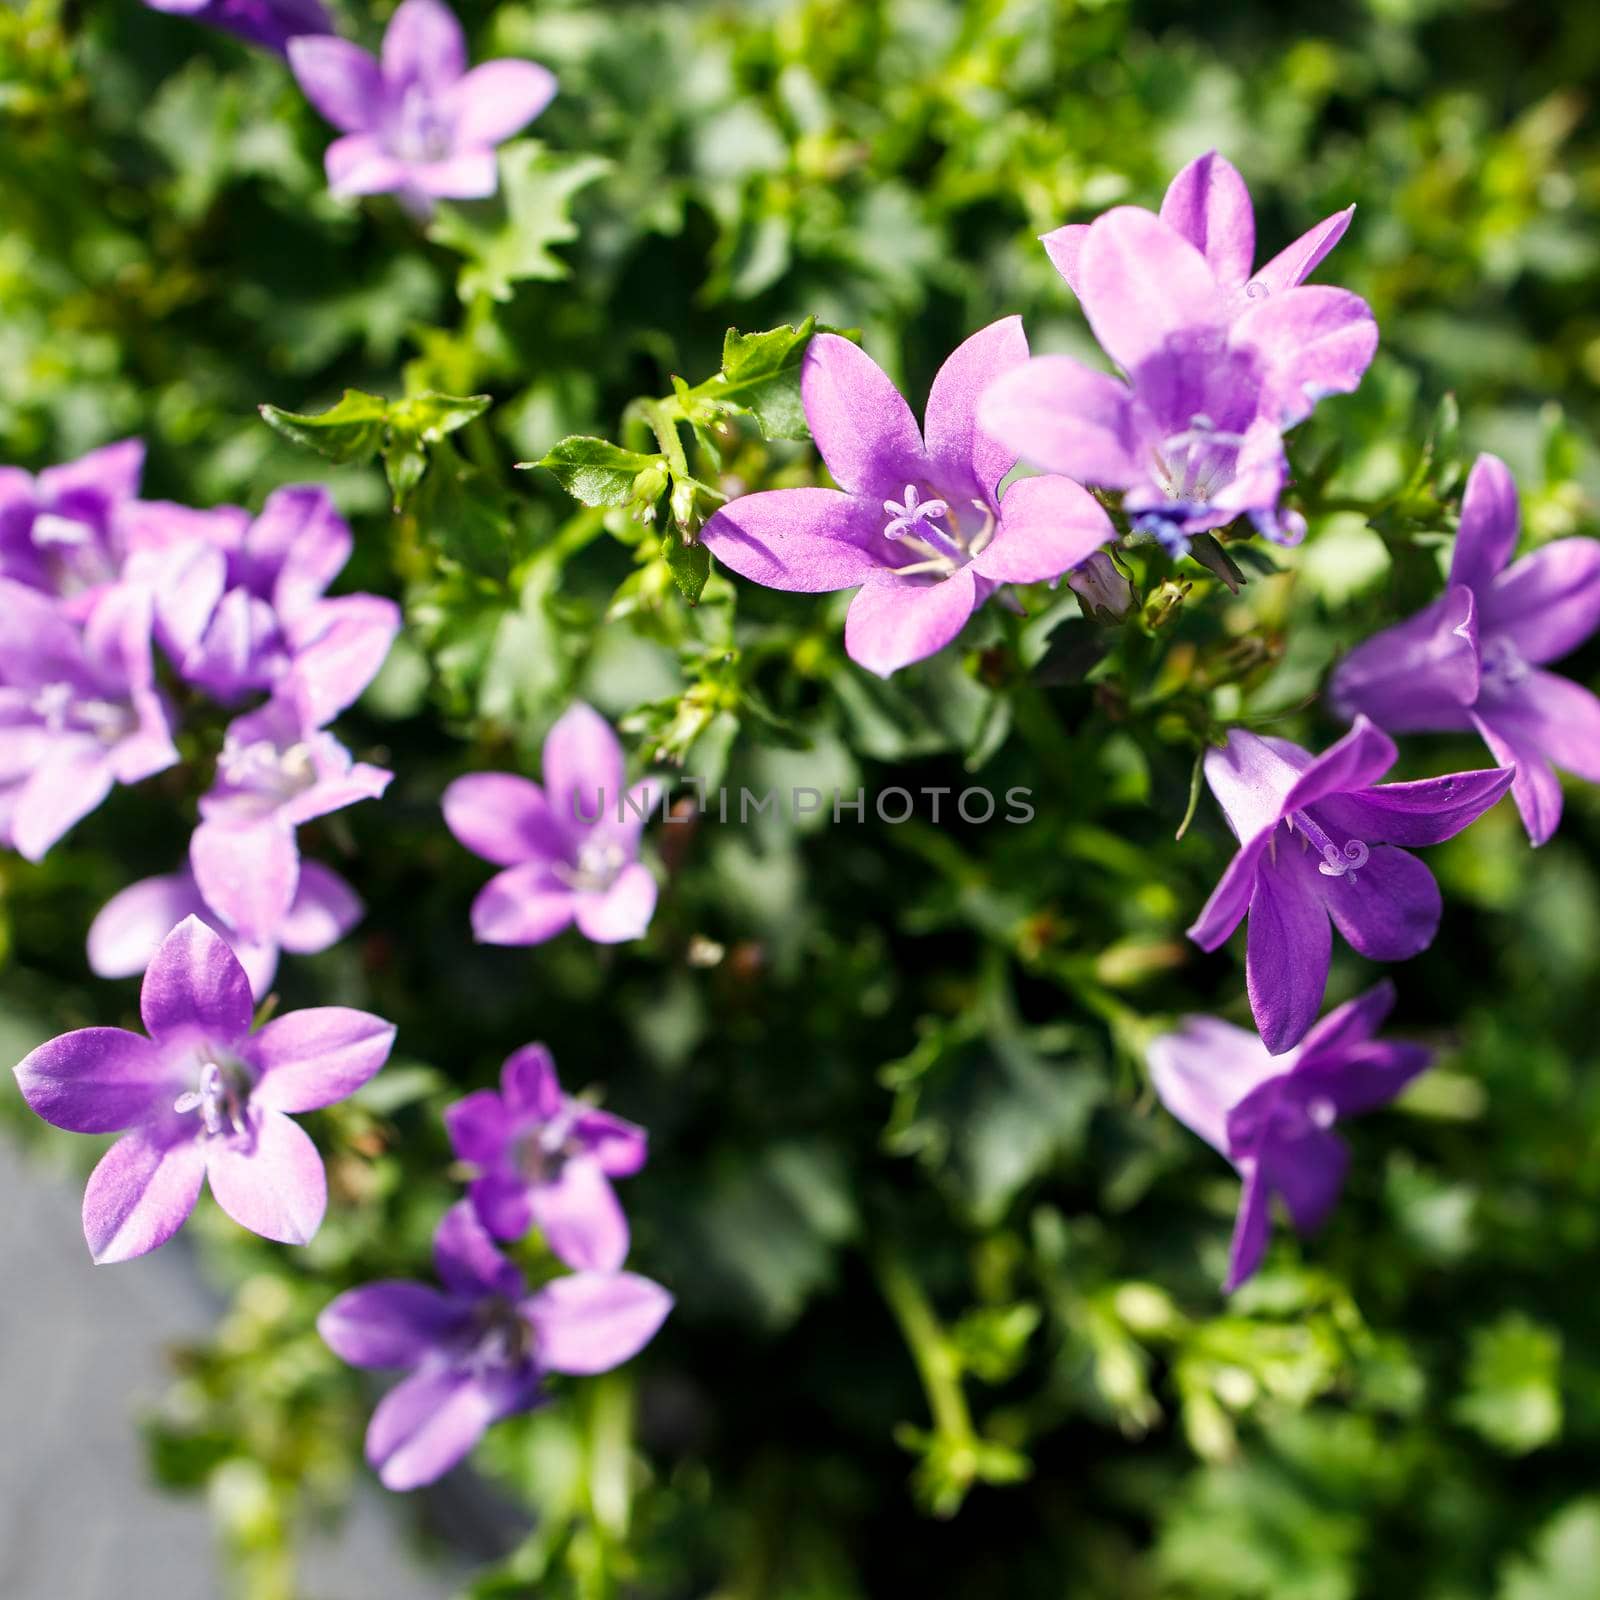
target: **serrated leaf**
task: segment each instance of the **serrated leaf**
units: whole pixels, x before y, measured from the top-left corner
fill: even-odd
[[[662,462],[660,455],[646,455],[624,449],[604,439],[588,436],[570,436],[558,442],[536,465],[550,471],[568,493],[585,505],[593,507],[626,505],[634,498],[634,482],[639,473]]]
[[[568,213],[574,195],[608,171],[612,163],[600,157],[551,153],[537,140],[526,140],[503,146],[499,153],[500,189],[495,203],[441,206],[428,238],[466,257],[458,279],[458,293],[465,302],[484,294],[502,302],[512,298],[515,283],[531,280],[557,281],[568,276],[570,268],[550,248],[577,239],[578,229]]]
[[[730,328],[725,336],[720,384],[709,389],[712,396],[750,411],[768,439],[796,439],[809,437],[800,391],[800,371],[806,348],[817,327],[815,317],[809,317],[797,327],[785,326],[749,335]]]
[[[703,543],[687,541],[676,527],[668,529],[662,540],[661,553],[681,594],[691,606],[697,604],[709,576],[710,562],[709,553]]]
[[[345,390],[338,404],[321,414],[297,414],[265,403],[258,409],[266,423],[282,436],[335,462],[348,463],[367,459],[384,444],[388,417],[388,403],[381,397],[354,390]]]
[[[489,395],[455,396],[429,390],[393,403],[389,409],[390,421],[394,428],[408,433],[426,443],[435,443],[484,414],[493,402]]]

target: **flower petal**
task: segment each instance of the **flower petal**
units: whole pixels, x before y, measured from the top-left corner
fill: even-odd
[[[480,1222],[495,1239],[506,1241],[521,1240],[533,1226],[532,1191],[527,1182],[502,1171],[498,1171],[475,1178],[468,1186],[469,1199]]]
[[[99,977],[110,979],[123,978],[143,972],[167,935],[188,915],[204,915],[204,904],[189,872],[181,872],[140,880],[119,892],[103,906],[91,924],[86,944],[90,969]]]
[[[1256,1272],[1265,1253],[1271,1232],[1270,1189],[1257,1164],[1252,1162],[1245,1176],[1229,1254],[1229,1270],[1224,1286],[1224,1293],[1232,1293]]]
[[[449,199],[478,199],[493,195],[498,187],[499,177],[497,161],[493,150],[463,150],[450,157],[439,161],[409,166],[407,173],[408,187],[426,197]]]
[[[299,613],[290,636],[295,658],[285,688],[298,697],[310,726],[321,728],[354,703],[378,675],[402,626],[399,608],[389,599],[372,595],[352,595],[315,603],[309,610]]]
[[[174,1075],[159,1049],[144,1037],[118,1028],[96,1027],[68,1032],[35,1048],[13,1070],[27,1106],[46,1122],[74,1133],[99,1134],[125,1129],[171,1107]]]
[[[987,579],[1006,582],[1031,583],[1056,579],[1086,560],[1094,551],[1117,536],[1108,516],[1098,501],[1078,483],[1056,474],[1021,479],[1008,487],[1001,505],[999,527],[991,543],[974,558],[973,571]]]
[[[493,877],[475,897],[470,916],[475,939],[480,943],[515,946],[539,944],[561,933],[572,921],[578,897],[571,888],[553,875],[545,862],[532,862],[507,869]]]
[[[148,1034],[158,1042],[201,1034],[218,1045],[230,1045],[249,1034],[255,1005],[248,980],[227,941],[193,914],[185,918],[165,938],[146,971],[141,992],[141,1015]]]
[[[1530,840],[1536,846],[1546,843],[1559,826],[1564,804],[1560,781],[1513,708],[1501,708],[1492,712],[1480,708],[1472,713],[1474,723],[1501,767],[1516,769],[1511,791]]]
[[[295,954],[315,954],[329,948],[345,936],[364,916],[364,905],[351,887],[340,875],[318,862],[302,860],[295,899],[277,934],[283,948]]]
[[[612,1177],[629,1176],[639,1171],[645,1163],[648,1153],[648,1135],[645,1129],[612,1114],[598,1110],[583,1111],[576,1119],[573,1128],[574,1138],[597,1158],[602,1171]]]
[[[1512,774],[1504,770],[1483,769],[1431,779],[1374,786],[1359,793],[1335,795],[1316,803],[1317,820],[1333,831],[1368,842],[1411,847],[1433,845],[1455,836],[1493,806],[1511,786]]]
[[[1324,219],[1279,253],[1256,274],[1252,281],[1257,293],[1277,295],[1301,284],[1342,238],[1352,220],[1356,207],[1352,205],[1344,210]]]
[[[1160,207],[1160,218],[1203,253],[1221,285],[1241,288],[1249,277],[1255,250],[1255,221],[1248,189],[1234,166],[1213,150],[1194,159],[1173,178]]]
[[[1310,761],[1285,798],[1283,808],[1286,813],[1315,803],[1327,796],[1370,788],[1396,761],[1398,752],[1392,740],[1364,716],[1358,716],[1349,732]]]
[[[533,1404],[537,1394],[536,1380],[531,1373],[518,1384],[506,1374],[478,1373],[462,1367],[444,1367],[417,1371],[390,1390],[376,1406],[366,1436],[366,1456],[386,1488],[401,1493],[436,1481],[471,1452],[489,1426],[502,1417]]]
[[[519,1268],[497,1248],[468,1201],[462,1200],[452,1206],[438,1224],[433,1241],[435,1267],[440,1278],[453,1293],[470,1298],[498,1295],[514,1296],[524,1293],[526,1283]]]
[[[1346,721],[1362,713],[1390,732],[1450,731],[1471,727],[1466,710],[1478,696],[1480,684],[1479,622],[1475,592],[1464,585],[1454,585],[1440,598],[1409,619],[1370,636],[1339,662],[1331,677],[1328,691],[1333,710]]]
[[[586,829],[609,807],[615,808],[626,785],[623,750],[609,722],[590,706],[576,701],[550,729],[543,746],[541,768],[545,795],[557,826],[569,837]]]
[[[1125,372],[1132,374],[1175,336],[1217,323],[1223,308],[1217,279],[1201,251],[1155,214],[1135,207],[1118,207],[1092,223],[1080,258],[1081,298],[1085,313],[1100,344]]]
[[[546,67],[530,61],[505,59],[486,62],[466,73],[452,91],[449,101],[456,114],[455,136],[462,145],[493,146],[513,136],[544,110],[557,93],[557,79]]]
[[[1303,1039],[1299,1059],[1302,1064],[1310,1064],[1314,1055],[1341,1051],[1370,1041],[1393,1008],[1396,996],[1394,983],[1386,978],[1367,991],[1329,1012],[1316,1023]]]
[[[1310,759],[1307,753],[1282,741],[1267,739],[1241,728],[1229,732],[1225,747],[1207,750],[1203,764],[1206,781],[1236,836],[1246,843],[1274,827],[1285,813],[1285,801]]]
[[[1342,1191],[1349,1162],[1349,1149],[1338,1136],[1326,1130],[1314,1129],[1293,1140],[1269,1139],[1259,1157],[1259,1169],[1267,1184],[1283,1196],[1296,1230],[1306,1235],[1319,1229],[1334,1209]]]
[[[217,1135],[205,1140],[206,1169],[212,1192],[220,1207],[238,1224],[267,1239],[291,1245],[306,1245],[319,1229],[327,1204],[326,1176],[322,1160],[310,1136],[289,1117],[276,1110],[254,1104],[253,1096],[246,1135]]]
[[[1124,383],[1064,355],[1035,356],[991,385],[979,403],[980,424],[1033,466],[1087,483],[1117,488],[1128,488],[1142,481],[1146,472],[1139,458],[1131,394]]]
[[[503,867],[531,860],[562,860],[567,848],[567,832],[552,814],[543,789],[527,779],[511,774],[478,772],[453,781],[445,790],[442,801],[444,820],[457,841],[477,855]]]
[[[452,12],[438,0],[403,0],[391,19],[382,44],[382,64],[384,77],[392,82],[415,82],[442,93],[460,80],[466,68],[466,42],[461,26]]]
[[[1247,911],[1254,893],[1255,880],[1263,856],[1274,838],[1273,827],[1269,826],[1246,841],[1232,859],[1194,922],[1187,931],[1187,936],[1203,950],[1214,951],[1230,938]]]
[[[240,826],[221,821],[202,821],[191,836],[189,859],[199,890],[210,908],[232,928],[252,943],[273,940],[293,906],[298,890],[300,862],[295,830],[275,814],[255,824]]]
[[[1263,362],[1265,377],[1261,408],[1285,427],[1308,417],[1318,400],[1330,394],[1351,392],[1358,386],[1378,347],[1378,327],[1367,302],[1348,291],[1326,286],[1296,288],[1255,302],[1236,319],[1229,338],[1233,346],[1255,349]]]
[[[79,742],[58,743],[42,764],[26,779],[15,797],[10,826],[12,848],[28,861],[37,863],[78,822],[95,810],[111,792],[114,780],[113,766],[98,741]]]
[[[329,1006],[303,1009],[273,1019],[241,1045],[240,1054],[259,1074],[251,1103],[284,1112],[301,1112],[320,1109],[343,1100],[371,1079],[388,1060],[396,1033],[395,1026],[379,1016],[346,1007]]]
[[[845,635],[846,653],[859,665],[885,678],[907,665],[936,653],[959,634],[976,606],[977,596],[974,572],[969,564],[942,580],[930,584],[884,576],[863,585],[847,611]]]
[[[1224,1155],[1228,1153],[1227,1112],[1259,1085],[1286,1072],[1286,1062],[1270,1056],[1256,1034],[1208,1016],[1192,1015],[1184,1017],[1177,1031],[1158,1037],[1149,1047],[1148,1062],[1152,1083],[1165,1108],[1188,1128]]]
[[[801,385],[804,408],[810,430],[829,473],[841,489],[870,503],[901,497],[906,484],[924,481],[929,469],[918,427],[902,395],[878,365],[859,346],[837,335],[825,333],[812,337],[802,364]]]
[[[353,534],[326,489],[319,485],[299,484],[278,489],[269,494],[243,538],[240,561],[245,570],[243,581],[270,600],[276,613],[286,624],[322,599],[330,583],[343,570],[353,551]]]
[[[347,134],[329,145],[324,155],[324,166],[331,193],[338,197],[351,198],[392,192],[404,186],[409,178],[409,167],[388,153],[379,136],[363,132]]]
[[[1532,552],[1501,573],[1482,595],[1483,614],[1481,625],[1484,636],[1505,636],[1524,660],[1535,665],[1559,659],[1585,642],[1600,626],[1600,540],[1586,537],[1557,540]]]
[[[1040,241],[1055,268],[1075,294],[1080,294],[1079,263],[1084,242],[1089,230],[1087,224],[1069,224],[1042,235]]]
[[[553,1057],[546,1046],[536,1043],[521,1047],[506,1059],[501,1072],[502,1094],[507,1106],[518,1116],[531,1114],[547,1122],[561,1111],[563,1100]]]
[[[643,938],[654,912],[658,891],[654,876],[643,864],[635,862],[622,870],[610,887],[602,893],[580,893],[574,897],[573,908],[578,930],[594,943],[613,944]]]
[[[510,1114],[500,1095],[488,1088],[470,1093],[444,1107],[443,1118],[453,1151],[458,1159],[482,1167],[494,1165],[500,1160],[512,1131]]]
[[[1449,580],[1451,584],[1464,584],[1478,591],[1484,591],[1504,569],[1516,545],[1520,526],[1520,511],[1515,480],[1503,460],[1485,452],[1475,460],[1466,485]]]
[[[83,1224],[86,1241],[97,1265],[125,1261],[148,1253],[166,1242],[189,1217],[198,1198],[205,1174],[205,1153],[190,1124],[173,1117],[165,1122],[148,1124],[125,1135],[109,1148],[89,1177],[83,1200]]]
[[[630,1241],[627,1220],[599,1163],[591,1157],[581,1156],[569,1158],[553,1181],[532,1185],[529,1196],[533,1218],[555,1256],[571,1268],[610,1272],[618,1270],[626,1259]]]
[[[650,1341],[673,1306],[672,1296],[656,1283],[632,1273],[579,1272],[552,1281],[523,1303],[522,1309],[535,1330],[540,1362],[550,1370],[576,1375],[590,1375],[607,1371],[631,1358]]]
[[[317,1329],[324,1342],[342,1361],[359,1368],[395,1368],[415,1366],[451,1336],[462,1324],[461,1310],[436,1290],[420,1283],[390,1280],[366,1284],[342,1294],[326,1306],[317,1318]]]
[[[978,401],[990,383],[1028,360],[1028,345],[1020,316],[1009,316],[991,324],[966,339],[942,364],[931,386],[925,414],[926,453],[932,466],[932,480],[947,495],[958,485],[969,486],[975,496],[992,499],[1002,480],[1016,463],[1017,453],[978,427]]]
[[[1392,1102],[1416,1076],[1431,1066],[1435,1052],[1418,1045],[1369,1041],[1355,1044],[1336,1057],[1321,1053],[1294,1074],[1293,1092],[1302,1103],[1308,1105],[1319,1100],[1332,1107],[1340,1119],[1365,1113]]]
[[[1517,740],[1531,745],[1552,764],[1589,782],[1600,783],[1600,701],[1590,690],[1562,676],[1542,670],[1532,670],[1505,689],[1486,690],[1475,709],[1499,728],[1515,722]]]
[[[828,592],[860,584],[894,562],[883,535],[886,516],[876,504],[830,488],[795,488],[744,495],[718,510],[702,529],[701,540],[724,567],[764,587],[799,593]]]
[[[1331,929],[1313,867],[1305,866],[1302,851],[1280,837],[1275,852],[1264,857],[1257,875],[1249,915],[1247,943],[1247,992],[1262,1040],[1271,1054],[1279,1056],[1300,1042],[1319,1012],[1331,962]]]
[[[1427,948],[1436,936],[1442,913],[1442,897],[1431,871],[1416,857],[1396,847],[1380,846],[1371,851],[1366,865],[1341,877],[1320,877],[1328,914],[1346,941],[1359,953],[1375,961],[1405,961]]]
[[[300,36],[288,42],[287,53],[291,69],[307,99],[327,121],[344,133],[354,133],[376,127],[386,107],[388,97],[377,59],[353,44],[330,35]]]

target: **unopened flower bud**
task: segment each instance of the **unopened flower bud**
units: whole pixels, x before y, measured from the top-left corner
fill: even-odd
[[[1107,552],[1098,549],[1067,575],[1068,585],[1079,597],[1087,614],[1093,619],[1107,623],[1121,623],[1132,611],[1136,602],[1131,583],[1118,569]]]

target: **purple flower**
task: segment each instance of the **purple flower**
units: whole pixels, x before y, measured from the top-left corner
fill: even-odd
[[[550,1051],[537,1043],[520,1049],[504,1062],[500,1092],[480,1090],[447,1107],[444,1116],[456,1157],[478,1169],[468,1194],[481,1222],[498,1240],[520,1240],[535,1223],[556,1256],[570,1267],[612,1272],[621,1267],[629,1250],[629,1227],[608,1179],[633,1175],[644,1165],[648,1148],[646,1130],[562,1093]]]
[[[156,637],[186,681],[225,703],[275,686],[294,668],[311,699],[313,715],[324,723],[353,702],[380,669],[401,623],[397,606],[371,594],[325,599],[326,588],[344,567],[354,546],[350,530],[320,486],[294,486],[271,493],[257,518],[234,506],[202,511],[168,503],[140,503],[125,518],[134,552],[127,565],[127,579],[147,583],[155,595]]]
[[[1349,1159],[1348,1146],[1331,1131],[1337,1121],[1384,1106],[1431,1063],[1432,1052],[1420,1046],[1379,1043],[1373,1037],[1394,1003],[1394,986],[1386,982],[1327,1014],[1290,1053],[1272,1055],[1253,1034],[1209,1017],[1187,1016],[1178,1031],[1155,1040],[1148,1059],[1153,1083],[1166,1109],[1233,1163],[1244,1183],[1231,1249],[1226,1291],[1231,1293],[1255,1272],[1264,1254],[1270,1230],[1272,1195],[1281,1195],[1296,1228],[1305,1235],[1321,1226],[1339,1199]]]
[[[221,936],[191,916],[169,934],[144,975],[140,1009],[148,1037],[102,1026],[67,1033],[37,1048],[14,1069],[23,1097],[40,1118],[67,1131],[96,1134],[127,1130],[103,1157],[89,1178],[83,1205],[84,1234],[96,1263],[126,1261],[163,1245],[190,1215],[206,1178],[221,1209],[242,1226],[271,1240],[302,1245],[316,1233],[326,1207],[323,1161],[309,1137],[287,1114],[318,1109],[342,1100],[373,1076],[388,1057],[396,1030],[381,1018],[341,1007],[308,1009],[278,1017],[252,1034],[253,998],[246,974]]]
[[[291,66],[310,102],[344,135],[327,150],[326,167],[331,190],[342,197],[392,192],[415,214],[428,216],[436,198],[477,198],[492,195],[498,185],[494,148],[540,114],[556,92],[556,78],[545,68],[527,60],[493,60],[467,72],[465,39],[455,16],[438,0],[405,0],[394,13],[383,42],[381,61],[340,38],[298,38],[287,46]]]
[[[1342,238],[1355,212],[1354,205],[1323,220],[1253,274],[1256,234],[1253,206],[1244,180],[1232,164],[1213,150],[1192,160],[1172,179],[1160,209],[1160,218],[1204,255],[1226,297],[1227,308],[1236,316],[1257,302],[1301,285]],[[1081,299],[1080,259],[1090,225],[1066,225],[1040,239],[1057,270]]]
[[[120,577],[126,550],[118,513],[137,496],[146,452],[142,440],[128,439],[93,451],[74,462],[48,468],[35,477],[14,467],[0,467],[0,576],[65,600],[73,618],[81,620],[103,589]]]
[[[133,784],[177,762],[169,712],[154,683],[149,595],[135,589],[116,587],[101,592],[82,627],[69,620],[51,597],[13,581],[0,578],[0,841],[36,862],[77,822],[96,808],[116,783]]]
[[[1205,775],[1241,846],[1188,935],[1206,951],[1220,947],[1248,913],[1247,986],[1252,1010],[1268,1051],[1280,1055],[1304,1037],[1321,1004],[1331,961],[1331,924],[1362,956],[1381,961],[1407,960],[1431,945],[1441,918],[1441,897],[1433,875],[1402,846],[1434,845],[1459,833],[1506,793],[1512,774],[1491,769],[1405,783],[1375,784],[1398,758],[1394,742],[1362,716],[1344,737],[1318,757],[1285,740],[1234,729],[1225,747],[1206,754]]]
[[[290,40],[302,36],[332,33],[331,20],[319,0],[144,0],[152,9],[188,17],[197,22],[230,32],[250,42],[281,54],[285,52]]]
[[[302,861],[296,895],[284,922],[266,939],[254,943],[233,932],[207,904],[189,868],[136,882],[112,897],[99,912],[89,928],[87,950],[90,968],[99,978],[126,978],[145,971],[173,927],[194,915],[228,941],[250,981],[253,993],[258,1000],[268,993],[277,969],[280,949],[296,954],[314,954],[330,948],[357,924],[365,908],[344,878],[318,862]]]
[[[979,331],[959,346],[935,375],[922,431],[892,381],[861,349],[839,336],[821,333],[810,341],[801,372],[802,397],[809,430],[838,489],[798,488],[743,495],[710,518],[700,537],[716,557],[737,574],[770,588],[810,594],[860,586],[847,614],[845,644],[850,658],[881,677],[936,653],[957,636],[975,609],[1003,583],[1055,580],[1115,535],[1104,509],[1079,485],[1061,477],[1022,478],[1001,497],[998,486],[1017,460],[975,421],[979,396],[992,380],[1025,364],[1028,351],[1020,319],[1010,316]]]
[[[213,786],[199,801],[201,820],[190,841],[190,864],[202,896],[231,932],[253,944],[276,938],[297,899],[301,867],[296,829],[306,822],[384,793],[393,775],[386,770],[355,761],[336,737],[326,731],[293,677],[263,706],[234,719],[226,731]]]
[[[530,1295],[522,1272],[496,1248],[466,1201],[446,1212],[434,1239],[435,1265],[444,1290],[409,1281],[380,1281],[346,1292],[327,1306],[317,1321],[322,1338],[341,1359],[360,1368],[411,1369],[376,1407],[366,1437],[366,1457],[390,1490],[405,1491],[433,1482],[461,1460],[493,1423],[539,1405],[546,1373],[590,1375],[608,1371],[633,1357],[651,1340],[672,1307],[672,1297],[656,1283],[631,1273],[580,1272],[551,1281]]]
[[[521,946],[545,942],[574,922],[586,938],[605,945],[641,938],[651,921],[658,893],[653,876],[638,859],[641,829],[662,793],[659,780],[648,778],[626,789],[623,752],[608,723],[591,708],[578,702],[552,727],[542,749],[543,787],[514,774],[478,773],[453,781],[442,798],[445,821],[459,843],[504,869],[476,897],[471,914],[475,938],[484,943]]]
[[[1220,276],[1213,260],[1169,221],[1136,207],[1122,207],[1088,225],[1075,265],[1076,284],[1087,318],[1102,347],[1127,376],[1125,382],[1063,355],[1037,357],[1001,377],[982,398],[980,422],[1032,464],[1125,493],[1123,503],[1137,530],[1160,540],[1172,553],[1184,553],[1190,536],[1248,516],[1264,536],[1289,544],[1304,536],[1304,519],[1277,508],[1288,473],[1281,434],[1310,414],[1318,398],[1356,388],[1377,347],[1377,327],[1364,300],[1330,287],[1290,287],[1240,306],[1238,287]]]
[[[1554,833],[1562,813],[1562,792],[1553,768],[1558,766],[1590,782],[1600,782],[1600,699],[1586,689],[1540,667],[1573,651],[1600,627],[1600,541],[1579,537],[1553,541],[1508,566],[1518,538],[1519,514],[1515,482],[1503,461],[1481,454],[1469,475],[1447,589],[1437,600],[1410,619],[1378,633],[1351,652],[1337,667],[1329,683],[1330,702],[1341,717],[1364,714],[1391,732],[1478,731],[1501,767],[1515,767],[1512,794],[1533,844],[1542,844]]]

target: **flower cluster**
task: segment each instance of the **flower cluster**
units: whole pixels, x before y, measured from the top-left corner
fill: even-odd
[[[234,506],[203,511],[139,498],[143,446],[128,440],[34,477],[13,468],[0,471],[0,841],[36,862],[119,783],[131,785],[177,764],[178,697],[233,712],[183,869],[126,890],[106,907],[91,936],[91,963],[103,977],[142,971],[165,935],[188,914],[198,915],[232,942],[260,995],[270,983],[279,947],[310,952],[336,942],[359,918],[360,904],[350,887],[325,867],[301,876],[298,825],[384,791],[391,774],[354,760],[327,726],[361,694],[381,667],[400,625],[398,607],[379,596],[325,594],[352,554],[351,533],[324,490],[308,485],[277,490],[256,517]]]

